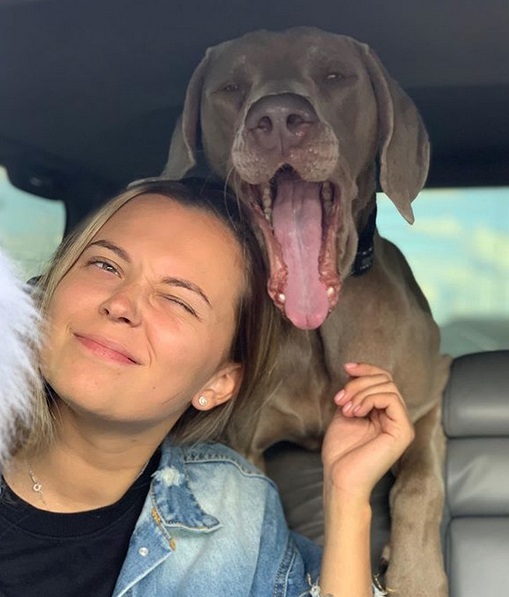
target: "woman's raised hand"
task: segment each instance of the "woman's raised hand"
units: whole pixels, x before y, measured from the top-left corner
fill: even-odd
[[[383,476],[400,457],[414,438],[414,431],[408,415],[404,401],[390,375],[387,371],[375,366],[363,363],[348,363],[344,367],[350,378],[343,388],[334,398],[337,410],[325,436],[322,451],[325,488],[333,489],[353,498],[369,499],[372,490],[377,481]]]

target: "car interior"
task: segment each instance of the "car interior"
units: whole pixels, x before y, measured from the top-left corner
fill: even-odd
[[[38,275],[64,235],[105,200],[134,180],[159,175],[165,166],[171,134],[181,111],[189,78],[208,47],[258,29],[282,30],[303,24],[350,36],[368,44],[418,107],[431,141],[431,165],[425,187],[415,202],[416,223],[409,227],[380,192],[378,225],[382,234],[397,244],[407,258],[441,328],[443,350],[454,358],[443,400],[443,424],[448,443],[444,467],[446,498],[443,520],[443,551],[451,597],[499,597],[507,593],[509,548],[509,40],[509,4],[502,0],[389,1],[317,0],[313,2],[273,0],[186,0],[1,0],[0,5],[0,244],[19,264],[27,278]],[[287,443],[272,447],[267,454],[267,472],[278,484],[290,527],[313,539],[322,542],[320,455]],[[387,474],[373,493],[372,559],[375,570],[391,524],[388,494],[393,478]]]

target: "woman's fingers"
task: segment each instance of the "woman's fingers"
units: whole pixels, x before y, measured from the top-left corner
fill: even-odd
[[[367,417],[374,409],[386,417],[386,421],[408,431],[409,436],[413,437],[413,429],[408,416],[405,403],[395,384],[392,380],[391,374],[379,367],[363,363],[351,363],[344,366],[351,378],[343,389],[335,397],[335,402],[341,409],[342,414],[348,417]]]
[[[383,413],[392,421],[396,422],[400,421],[403,422],[408,419],[407,411],[399,395],[389,389],[386,391],[378,391],[371,393],[366,393],[360,398],[346,405],[345,408],[352,404],[347,410],[347,416],[365,417],[374,409]]]
[[[366,363],[357,363],[351,362],[349,363],[345,363],[344,366],[345,371],[352,377],[367,376],[381,374],[392,380],[392,375],[387,371],[380,367]]]
[[[352,395],[346,394],[346,399],[342,399],[340,404],[343,414],[347,415],[366,416],[373,408],[377,408],[386,410],[394,405],[400,406],[399,412],[404,411],[405,407],[404,402],[393,382],[383,382],[377,384],[368,386],[357,391]]]
[[[396,385],[393,383],[391,374],[379,367],[363,363],[350,363],[345,365],[345,371],[350,375],[350,379],[341,391],[337,393],[334,399],[337,405],[343,407],[353,400],[359,401],[363,396],[363,392],[372,388],[378,387],[380,392],[387,391],[387,383],[392,384],[393,391],[399,394]],[[351,406],[346,410],[351,410]],[[403,400],[400,395],[400,399]]]
[[[385,388],[389,387],[394,389],[395,392],[399,393],[395,384],[385,376],[381,374],[352,379],[354,380],[348,382],[341,391],[337,393],[334,399],[337,405],[342,406],[364,392],[369,391],[374,387]]]
[[[367,417],[371,419],[372,423],[376,423],[382,433],[387,433],[407,445],[414,439],[414,431],[405,406],[399,394],[393,391],[388,387],[384,392],[378,387],[371,393],[368,391],[364,392],[361,398],[357,396],[355,400],[346,404],[343,408],[343,414],[348,418],[363,418]]]
[[[347,393],[351,395],[359,390],[368,386],[389,381],[393,382],[392,376],[389,372],[379,367],[363,363],[348,363],[343,366],[349,376],[349,380],[343,389]]]

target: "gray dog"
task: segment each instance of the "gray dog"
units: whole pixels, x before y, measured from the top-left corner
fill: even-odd
[[[353,39],[312,28],[299,28],[281,32],[257,31],[209,49],[190,80],[182,115],[174,133],[163,178],[181,178],[196,166],[200,141],[208,167],[227,182],[249,207],[270,264],[268,291],[274,303],[292,323],[274,373],[272,391],[263,410],[238,420],[231,436],[237,448],[259,463],[264,449],[283,438],[317,449],[332,413],[332,397],[345,382],[342,364],[347,361],[368,361],[390,370],[404,395],[416,430],[416,438],[400,462],[391,496],[392,525],[387,582],[399,597],[446,597],[447,584],[442,565],[439,531],[443,500],[442,463],[443,439],[440,422],[441,395],[448,373],[450,359],[439,354],[439,333],[427,303],[399,249],[376,233],[376,178],[407,222],[413,222],[411,203],[424,184],[429,164],[429,140],[416,108],[367,46]]]

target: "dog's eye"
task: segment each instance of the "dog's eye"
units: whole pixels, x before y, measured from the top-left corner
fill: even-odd
[[[238,84],[234,83],[228,83],[221,88],[221,91],[229,93],[235,92],[239,90],[240,88]]]
[[[338,72],[330,72],[326,75],[325,80],[328,81],[338,81],[344,78],[342,74]]]

